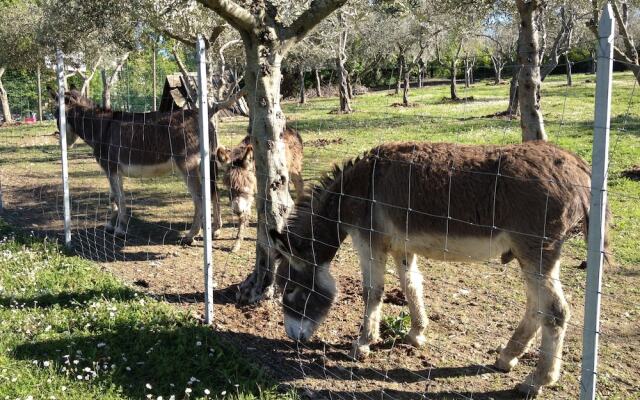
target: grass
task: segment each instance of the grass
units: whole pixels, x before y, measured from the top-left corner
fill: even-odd
[[[0,219],[0,369],[0,399],[31,398],[86,399],[169,398],[223,398],[244,399],[289,397],[275,391],[273,384],[255,367],[235,350],[219,340],[213,330],[202,325],[186,313],[134,291],[90,262],[64,253],[57,245],[15,232]]]
[[[219,397],[223,390],[238,397],[278,397],[268,379],[230,347],[218,342],[214,333],[172,306],[137,294],[87,260],[63,255],[56,246],[22,236],[1,243],[0,253],[0,399],[51,394],[59,398],[139,398],[147,395],[182,398],[191,376],[198,378],[190,396],[203,396],[205,387]],[[311,99],[307,104],[282,103],[289,124],[299,129],[305,142],[304,178],[313,182],[334,163],[350,158],[380,143],[395,140],[424,140],[482,144],[519,143],[520,121],[485,117],[506,109],[508,86],[478,83],[467,89],[460,87],[460,97],[474,97],[473,101],[458,103],[447,102],[448,86],[435,86],[411,90],[412,108],[392,107],[399,99],[381,91],[355,97],[353,115],[329,114],[339,104],[336,98]],[[605,272],[604,284],[601,362],[598,391],[603,398],[625,398],[637,385],[637,330],[633,322],[639,314],[640,240],[640,183],[622,175],[624,171],[640,163],[640,92],[631,73],[615,73],[613,89],[609,198],[614,220],[611,239],[618,267]],[[520,319],[523,296],[515,268],[508,266],[498,280],[494,266],[452,270],[450,264],[431,263],[424,265],[429,313],[438,316],[429,326],[429,346],[420,355],[445,368],[493,359],[480,351],[504,338],[510,328],[496,325]],[[136,219],[129,229],[142,239],[122,249],[125,261],[104,266],[129,282],[142,277],[151,282],[151,291],[179,293],[202,290],[191,281],[201,284],[200,249],[178,249],[164,236],[188,228],[192,212],[190,198],[183,183],[174,176],[142,180],[130,179],[124,184]],[[27,228],[60,231],[59,149],[50,134],[56,125],[7,127],[0,130],[0,171],[5,200],[12,215]],[[573,88],[566,87],[563,76],[550,76],[543,85],[542,108],[549,140],[590,160],[593,129],[594,76],[576,74]],[[84,239],[83,255],[110,262],[111,249],[100,254],[93,227],[103,225],[106,214],[108,185],[85,144],[70,150],[70,179],[73,207],[74,237]],[[565,245],[563,281],[574,310],[562,382],[550,398],[574,398],[578,387],[585,272],[571,268],[585,258],[585,244],[580,236]],[[217,315],[231,331],[270,343],[264,354],[278,353],[277,340],[283,329],[275,319],[277,305],[246,312],[231,305],[216,304]],[[255,251],[253,240],[246,240],[239,255],[225,252],[234,232],[226,194],[222,194],[224,219],[227,224],[215,248],[216,278],[228,285],[237,283],[250,271]],[[360,318],[359,295],[354,295],[342,315],[331,315],[322,334],[328,342],[351,341]],[[442,390],[503,390],[514,376],[487,380],[477,377],[435,379]],[[340,287],[358,292],[359,276],[355,254],[347,243],[338,255]],[[229,118],[221,124],[220,142],[228,146],[240,142],[246,131],[246,118]],[[401,306],[385,305],[389,340],[403,337],[408,322]],[[383,356],[367,365],[382,370],[391,365],[416,370],[417,366]],[[455,295],[462,286],[478,296],[470,309]],[[93,362],[109,367],[88,380],[78,380],[85,367],[96,372]],[[340,380],[321,379],[337,393],[350,393]],[[465,334],[456,334],[456,318],[464,322]],[[389,382],[372,382],[368,388],[378,390]],[[10,250],[16,260],[5,260],[4,249]],[[65,365],[64,354],[79,362]],[[247,316],[264,318],[250,324]],[[164,266],[148,266],[157,258]],[[250,229],[248,236],[254,239],[256,230]],[[388,273],[389,285],[397,283]],[[417,385],[405,388],[413,394]],[[388,356],[401,357],[393,350]]]
[[[460,87],[459,97],[474,97],[473,101],[454,103],[447,101],[449,86],[439,86],[414,89],[410,92],[410,100],[415,107],[391,107],[399,98],[395,96],[388,96],[386,92],[374,92],[356,97],[353,103],[355,112],[347,115],[329,115],[338,105],[336,98],[311,99],[304,106],[292,101],[284,103],[283,108],[290,125],[300,130],[306,143],[322,138],[330,142],[327,146],[305,146],[305,179],[315,179],[333,163],[352,157],[382,142],[406,140],[441,141],[474,144],[503,144],[521,142],[519,119],[511,120],[485,117],[507,109],[508,85],[496,85],[480,82],[467,89]],[[640,238],[637,222],[640,218],[640,186],[638,182],[622,176],[622,172],[640,163],[640,90],[631,73],[615,73],[613,84],[609,188],[610,206],[615,217],[614,246],[617,260],[627,266],[640,264],[640,253],[636,248]],[[595,83],[594,75],[577,75],[572,87],[566,87],[564,76],[551,76],[543,83],[542,98],[542,109],[549,141],[574,152],[587,160],[591,161]],[[233,145],[239,141],[246,130],[246,120],[234,120],[223,125],[222,144]]]

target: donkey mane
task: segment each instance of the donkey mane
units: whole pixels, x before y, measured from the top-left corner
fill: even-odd
[[[312,185],[306,188],[304,194],[297,200],[294,208],[288,218],[289,225],[296,225],[304,218],[313,213],[312,203],[315,209],[334,195],[340,195],[340,185],[343,177],[347,174],[362,160],[370,156],[372,152],[368,151],[354,158],[348,159],[340,163],[335,163],[330,170],[324,173],[319,179],[318,183]]]

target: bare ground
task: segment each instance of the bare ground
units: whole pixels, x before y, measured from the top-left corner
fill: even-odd
[[[341,248],[332,266],[340,291],[339,299],[313,341],[298,345],[285,337],[280,306],[277,300],[268,300],[251,307],[238,307],[235,303],[236,287],[252,269],[256,228],[251,229],[239,255],[229,253],[235,229],[223,195],[225,226],[219,239],[215,241],[214,266],[216,287],[213,329],[241,349],[280,384],[299,388],[302,395],[310,398],[407,399],[491,398],[496,399],[521,398],[514,388],[533,368],[536,358],[535,351],[529,352],[511,373],[498,373],[492,366],[498,345],[505,344],[524,311],[523,288],[515,261],[503,267],[496,263],[478,264],[430,262],[420,260],[425,277],[425,292],[430,321],[427,347],[418,350],[397,341],[378,344],[367,361],[355,362],[347,356],[352,341],[356,338],[363,313],[357,258],[349,243]],[[108,209],[107,183],[85,149],[72,150],[71,190],[73,196],[74,247],[80,255],[100,262],[103,267],[140,290],[190,310],[196,318],[201,318],[203,311],[203,274],[200,243],[188,248],[176,244],[180,232],[186,228],[192,211],[186,188],[175,177],[157,180],[128,180],[124,187],[130,195],[133,214],[126,241],[115,238],[102,230]],[[640,349],[640,332],[637,321],[640,275],[624,268],[612,268],[605,274],[599,381],[599,394],[604,398],[637,398],[640,381],[637,353]],[[58,180],[59,163],[46,150],[46,145],[55,145],[54,139],[44,137],[37,143],[21,143],[26,146],[42,147],[26,170],[15,175],[3,164],[2,186],[6,210],[3,216],[11,222],[28,230],[56,235],[61,231],[61,196]],[[542,399],[574,399],[579,391],[585,271],[577,269],[584,255],[569,245],[563,260],[562,278],[573,313],[565,344],[563,375],[558,385],[545,391]],[[389,266],[387,290],[391,293],[384,305],[383,315],[397,315],[405,309],[399,295],[397,278]]]

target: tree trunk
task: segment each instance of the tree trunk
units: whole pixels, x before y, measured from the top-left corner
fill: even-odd
[[[590,65],[591,69],[591,73],[594,74],[596,73],[597,65],[597,54],[595,49],[591,49],[590,51],[591,61]]]
[[[408,70],[405,72],[404,79],[403,102],[403,106],[408,107],[409,105],[409,97],[408,99],[410,87],[410,74]]]
[[[398,74],[397,78],[395,91],[394,94],[399,94],[400,86],[404,75],[403,71],[404,67],[404,57],[401,53],[398,59]]]
[[[500,84],[502,80],[501,75],[503,67],[501,62],[501,58],[493,56],[489,57],[491,58],[492,64],[494,71],[494,82],[497,86],[498,85]]]
[[[313,71],[315,71],[315,80],[316,86],[315,84],[316,90],[316,94],[318,98],[322,97],[321,81],[320,76],[319,70],[317,68]]]
[[[567,86],[572,86],[572,67],[568,52],[566,54],[565,52],[566,70]]]
[[[420,66],[419,70],[418,81],[418,87],[420,88],[424,87],[423,86],[424,66]]]
[[[452,100],[458,100],[459,98],[457,94],[457,84],[456,80],[457,70],[457,64],[456,60],[452,60],[451,62],[450,69],[451,74],[450,83],[450,95]]]
[[[285,126],[285,117],[280,104],[281,65],[284,56],[275,35],[258,37],[252,32],[241,31],[241,36],[244,43],[247,70],[245,76],[246,87],[251,88],[247,94],[250,110],[250,137],[254,150],[257,184],[256,206],[258,211],[258,221],[256,255],[254,272],[241,284],[238,300],[242,303],[256,302],[272,284],[275,270],[274,260],[270,255],[268,231],[272,229],[283,230],[289,213],[294,205],[288,189],[289,178],[285,153],[285,147],[282,137]]]
[[[506,113],[510,116],[515,116],[519,114],[519,109],[518,86],[518,79],[520,67],[514,69],[512,78],[510,82],[509,97],[509,104]]]
[[[464,62],[464,67],[465,69],[464,73],[465,77],[465,88],[469,88],[470,86],[470,79],[469,62],[468,58],[465,57]]]
[[[346,77],[347,93],[350,100],[353,99],[353,91],[351,82],[350,75],[346,70],[345,68]]]
[[[104,67],[101,71],[102,82],[103,86],[102,97],[103,108],[107,109],[111,109],[111,89],[107,73],[105,68]]]
[[[536,23],[536,19],[541,10],[541,4],[536,0],[528,2],[518,0],[517,5],[521,20],[521,28],[522,40],[519,41],[518,62],[521,66],[518,85],[518,95],[521,111],[521,118],[520,122],[523,141],[538,140],[547,140],[542,114],[540,110],[540,88],[541,84],[538,33],[539,28]]]
[[[299,72],[300,84],[300,99],[299,103],[301,104],[305,104],[306,103],[305,90],[305,77],[304,70],[300,68]]]
[[[350,99],[348,93],[348,85],[347,72],[344,65],[344,60],[339,55],[336,59],[336,63],[339,89],[340,101],[340,106],[339,113],[351,113],[352,109],[350,103]]]
[[[2,112],[4,120],[4,123],[11,123],[13,122],[9,104],[7,91],[5,89],[2,82],[2,77],[5,71],[5,67],[0,67],[0,102],[2,106]]]
[[[38,102],[38,111],[39,119],[37,119],[41,122],[43,121],[43,117],[42,96],[41,75],[40,65],[38,65],[37,68],[37,80]]]
[[[152,110],[157,112],[157,45],[154,39],[152,58],[152,97],[153,95]]]

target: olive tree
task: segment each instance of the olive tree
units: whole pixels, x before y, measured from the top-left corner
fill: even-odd
[[[634,39],[634,35],[640,34],[638,27],[638,2],[612,0],[611,4],[616,22],[618,39],[614,46],[614,58],[622,63],[631,70],[640,84],[640,59]],[[597,40],[599,36],[598,31],[598,24],[603,3],[605,2],[598,0],[591,0],[591,7],[592,19],[588,22],[588,26]],[[629,10],[635,6],[635,13]]]
[[[523,141],[538,140],[547,140],[541,109],[540,100],[541,77],[540,70],[540,45],[539,34],[541,25],[540,16],[546,6],[545,0],[517,0],[516,4],[519,12],[521,28],[518,51],[518,62],[520,70],[518,74],[518,98],[521,111],[520,125],[521,125]]]
[[[42,19],[42,13],[36,2],[28,1],[8,2],[0,2],[0,102],[3,118],[6,123],[12,123],[11,111],[7,92],[2,82],[2,78],[7,69],[15,68],[36,67],[42,62],[43,52],[36,39]]]
[[[248,0],[240,2],[229,0],[198,0],[204,5],[214,11],[239,32],[244,47],[246,61],[245,84],[248,89],[248,100],[250,108],[250,123],[251,141],[254,148],[257,177],[258,241],[254,271],[240,287],[239,299],[241,303],[258,301],[264,295],[264,289],[273,281],[273,267],[268,244],[268,229],[282,230],[292,206],[292,200],[288,191],[288,174],[282,137],[285,125],[285,117],[280,105],[281,64],[288,51],[304,38],[318,23],[344,4],[348,0],[311,0],[306,7],[297,7],[301,2],[280,0]]]

